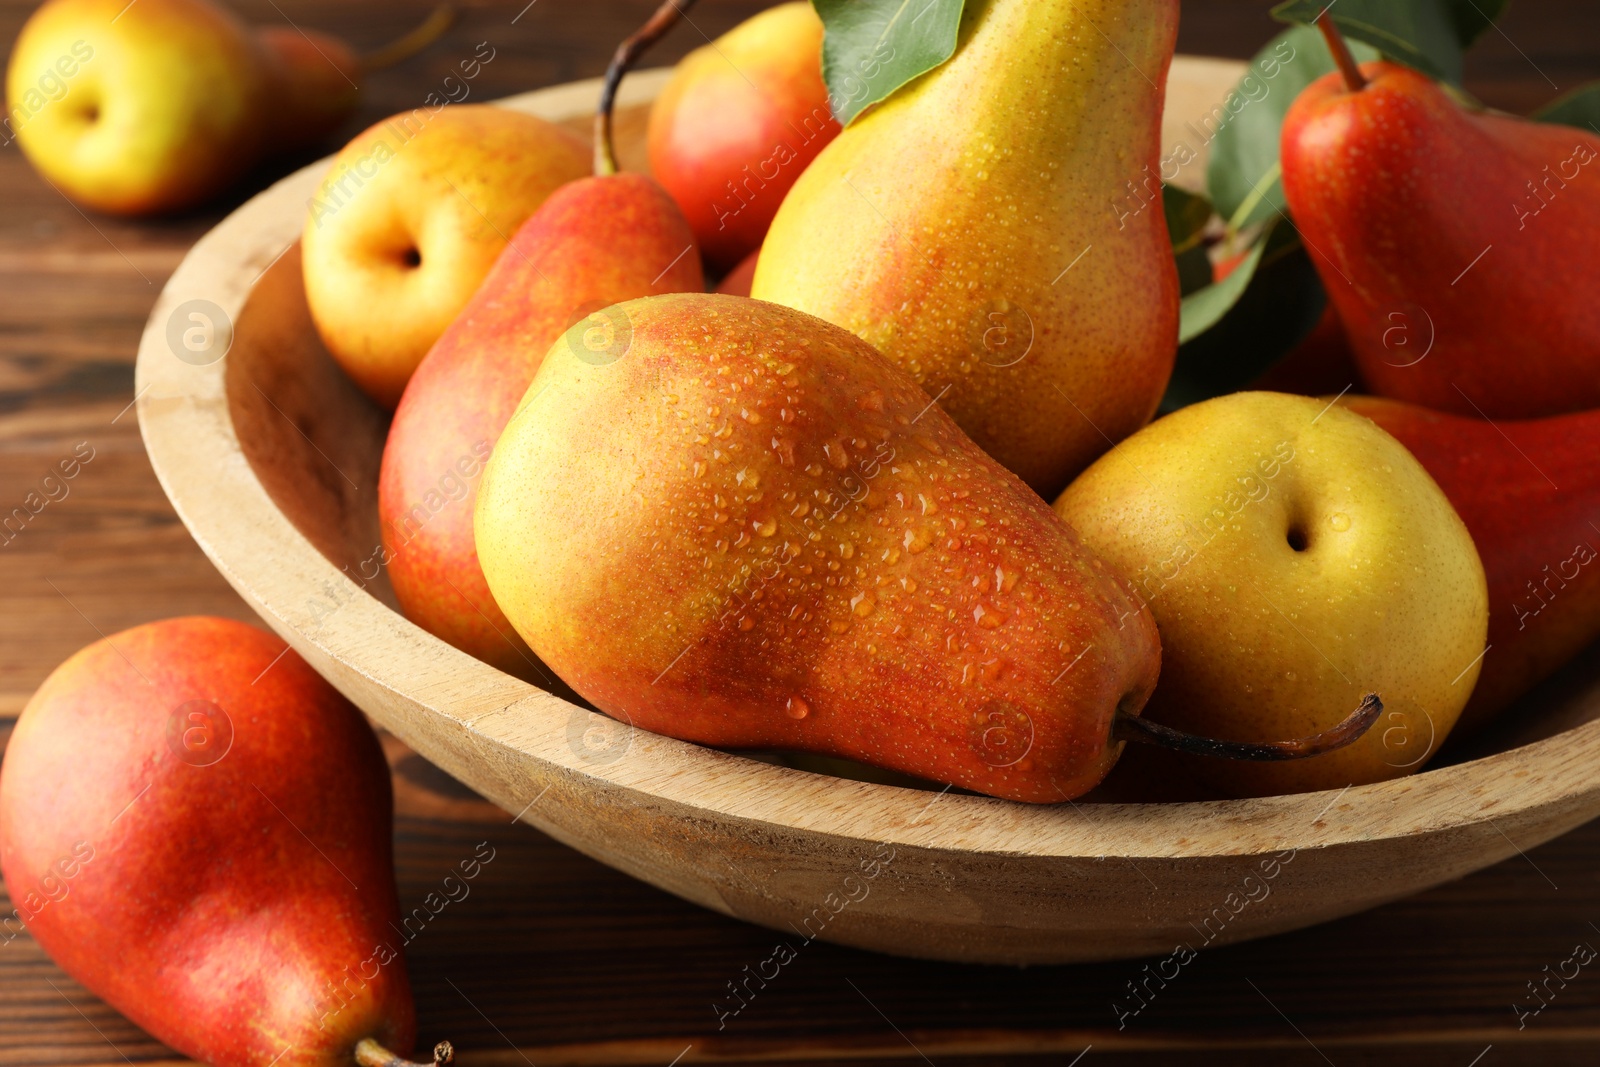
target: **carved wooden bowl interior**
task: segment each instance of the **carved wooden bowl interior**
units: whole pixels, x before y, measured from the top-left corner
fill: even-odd
[[[543,691],[460,653],[401,618],[374,556],[379,542],[374,488],[387,420],[344,377],[316,338],[303,297],[297,236],[323,162],[292,175],[244,205],[195,246],[159,298],[142,341],[137,368],[138,412],[151,460],[178,514],[225,577],[273,628],[374,719],[458,779],[555,838],[623,871],[716,911],[797,935],[912,956],[968,961],[1049,963],[1168,953],[1206,928],[1219,944],[1285,931],[1366,909],[1488,866],[1600,815],[1600,688],[1590,656],[1512,711],[1500,730],[1409,778],[1335,792],[1240,801],[1134,804],[1084,801],[1047,807],[830,777],[644,733],[589,711],[568,694]],[[1195,143],[1201,120],[1239,77],[1240,64],[1181,58],[1173,68],[1164,141]],[[178,357],[169,335],[191,301],[210,301],[233,336],[225,357],[201,365]],[[585,129],[598,88],[592,81],[526,94],[504,104]],[[644,72],[625,83],[619,125],[624,161],[640,164],[644,104],[660,89],[662,72]],[[1235,912],[1252,875],[1271,892]]]

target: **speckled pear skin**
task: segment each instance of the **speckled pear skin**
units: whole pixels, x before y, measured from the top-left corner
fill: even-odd
[[[955,56],[857,120],[818,156],[787,196],[763,245],[751,295],[816,314],[866,339],[916,380],[979,445],[1048,499],[1102,452],[1152,418],[1170,376],[1178,337],[1179,287],[1159,194],[1159,129],[1178,20],[1178,0],[975,0],[966,6]]]
[[[1189,756],[1193,769],[1215,787],[1238,796],[1334,789],[1412,774],[1442,744],[1473,690],[1487,633],[1488,603],[1484,570],[1467,529],[1433,479],[1401,444],[1368,419],[1319,399],[1260,392],[1235,394],[1179,410],[1128,439],[1080,476],[1057,501],[1056,510],[1094,550],[1127,577],[1160,626],[1164,661],[1162,679],[1147,709],[1151,720],[1226,740],[1261,741],[1310,735],[1343,720],[1367,692],[1379,693],[1386,710],[1365,737],[1333,753],[1288,763],[1252,764]]]
[[[1125,586],[1025,485],[982,452],[911,380],[848,331],[778,305],[721,295],[661,295],[617,305],[628,341],[596,354],[576,330],[552,348],[494,452],[480,486],[476,517],[477,550],[492,592],[513,625],[544,661],[598,708],[645,729],[716,746],[776,748],[840,756],[1002,797],[1048,803],[1076,797],[1100,781],[1119,753],[1107,736],[1117,707],[1137,713],[1155,684],[1160,658],[1155,626]]]

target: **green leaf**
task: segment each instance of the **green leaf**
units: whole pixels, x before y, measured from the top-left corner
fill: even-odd
[[[1280,135],[1283,119],[1294,100],[1305,87],[1336,68],[1319,31],[1299,25],[1280,34],[1251,61],[1250,68],[1226,100],[1207,117],[1186,127],[1188,135],[1211,148],[1207,176],[1208,190],[1219,214],[1237,231],[1279,216],[1285,209],[1279,177]],[[1356,42],[1351,47],[1358,61],[1376,59],[1378,52]]]
[[[1288,0],[1271,9],[1273,16],[1281,21],[1310,25],[1324,10],[1347,38],[1373,46],[1385,55],[1440,80],[1461,84],[1465,47],[1490,24],[1490,15],[1497,15],[1506,5],[1475,0],[1483,12],[1472,11],[1469,0],[1339,0],[1331,6],[1323,0]]]
[[[1600,82],[1591,82],[1578,88],[1537,110],[1531,117],[1540,122],[1567,125],[1600,133]]]
[[[1162,408],[1164,412],[1247,387],[1312,331],[1326,306],[1326,294],[1293,225],[1279,221],[1259,238],[1248,257],[1224,280],[1184,300],[1184,338]],[[1189,333],[1204,320],[1210,320],[1209,328]]]
[[[865,108],[884,99],[906,83],[944,63],[954,53],[965,0],[811,0],[826,29],[821,63],[833,113],[840,124],[847,124]]]
[[[1265,251],[1266,239],[1257,241],[1248,254],[1226,278],[1183,298],[1180,315],[1180,345],[1185,344],[1214,326],[1242,297],[1257,269]]]
[[[1163,201],[1165,217],[1175,254],[1182,254],[1200,243],[1206,226],[1214,214],[1213,206],[1204,196],[1170,185],[1163,185]]]

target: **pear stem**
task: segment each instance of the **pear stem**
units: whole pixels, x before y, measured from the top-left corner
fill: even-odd
[[[683,13],[694,4],[695,0],[665,0],[647,22],[619,45],[606,72],[595,120],[594,146],[595,156],[595,175],[604,176],[615,174],[619,169],[615,157],[612,129],[612,116],[617,91],[623,77],[640,57],[675,25]]]
[[[1112,740],[1143,742],[1190,754],[1263,762],[1291,760],[1317,756],[1345,747],[1362,737],[1380,716],[1384,706],[1377,694],[1368,694],[1348,717],[1338,724],[1317,734],[1293,740],[1255,743],[1227,741],[1197,736],[1118,711],[1114,719],[1111,734]]]
[[[1334,59],[1351,92],[1359,92],[1366,88],[1368,84],[1345,39],[1325,10],[1315,21],[1326,41]]]
[[[448,1041],[441,1041],[433,1048],[433,1059],[427,1064],[416,1063],[402,1058],[390,1052],[372,1038],[364,1038],[354,1048],[354,1058],[358,1067],[444,1067],[454,1061],[454,1046]]]
[[[454,4],[446,2],[437,6],[421,24],[404,35],[360,57],[360,71],[365,74],[389,68],[414,56],[437,41],[455,22],[457,14]]]

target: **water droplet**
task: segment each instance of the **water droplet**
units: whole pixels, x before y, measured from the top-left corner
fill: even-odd
[[[758,536],[765,538],[769,538],[775,534],[777,527],[776,520],[769,518],[765,520],[753,520],[752,524]]]
[[[857,616],[866,617],[874,611],[876,605],[872,597],[864,593],[859,593],[851,599],[850,603],[853,611]]]
[[[907,576],[901,578],[901,585],[904,590],[909,593],[915,593],[918,587],[918,584],[915,579]]]
[[[787,715],[791,718],[797,720],[805,719],[810,713],[809,705],[802,698],[795,696],[788,698],[785,710]]]
[[[1351,526],[1351,521],[1348,515],[1341,512],[1333,514],[1330,518],[1330,524],[1333,530],[1337,532],[1345,532],[1349,530]]]
[[[982,628],[991,629],[998,627],[1005,620],[1005,616],[991,608],[980,604],[973,609],[972,616],[975,622]]]

